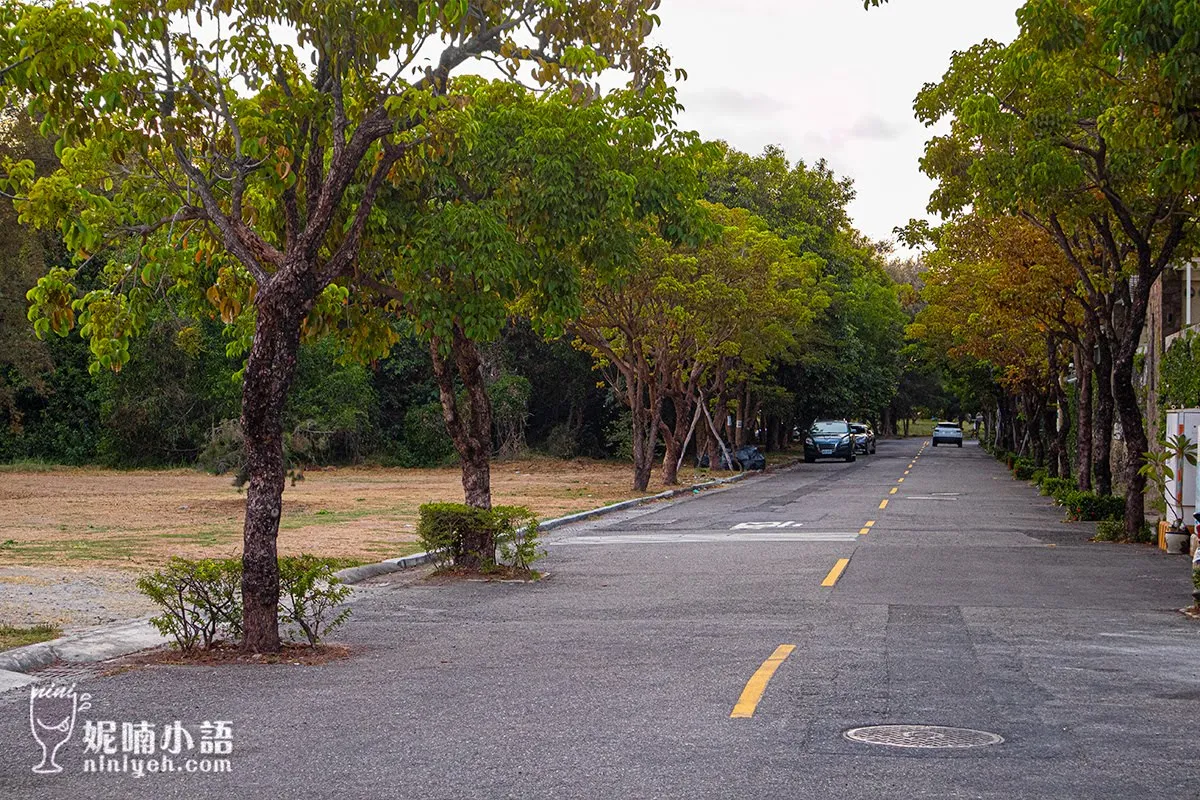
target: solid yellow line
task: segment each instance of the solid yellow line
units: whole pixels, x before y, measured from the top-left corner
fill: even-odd
[[[742,692],[730,716],[732,718],[748,718],[752,717],[768,683],[778,668],[794,649],[796,645],[780,645],[750,678]]]
[[[898,487],[892,487],[894,488],[890,489],[889,494],[893,495],[897,493],[898,491]]]
[[[865,524],[865,526],[869,528],[874,527],[875,523],[875,520],[868,520]]]
[[[879,506],[879,509],[884,509],[887,507],[888,503],[888,499],[884,498],[881,502]]]
[[[822,582],[822,587],[833,587],[838,581],[849,562],[848,558],[843,558],[838,560]]]

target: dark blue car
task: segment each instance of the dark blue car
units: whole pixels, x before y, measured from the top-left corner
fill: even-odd
[[[804,444],[804,461],[811,464],[819,459],[841,459],[847,462],[856,461],[854,450],[854,438],[849,423],[845,420],[818,420],[812,424],[806,434]]]

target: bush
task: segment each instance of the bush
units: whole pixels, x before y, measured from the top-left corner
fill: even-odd
[[[206,650],[222,638],[239,639],[242,633],[242,614],[241,593],[242,566],[240,558],[191,560],[173,557],[164,568],[138,578],[138,590],[164,610],[150,622],[162,633],[173,638],[182,651],[191,651],[199,644]],[[347,620],[350,609],[333,614],[335,607],[344,602],[351,590],[333,576],[334,562],[311,555],[280,558],[280,616],[282,621],[296,626],[312,646]],[[293,639],[297,630],[286,630]]]
[[[1034,471],[1030,477],[1032,483],[1038,486],[1049,477],[1047,469],[1042,468]]]
[[[513,458],[523,453],[526,448],[525,430],[528,419],[532,388],[530,381],[522,376],[509,374],[502,376],[486,388],[491,406],[493,426],[495,430],[498,455],[502,458]]]
[[[1030,480],[1038,468],[1034,462],[1028,459],[1020,458],[1013,462],[1012,470],[1016,479],[1021,480]]]
[[[349,597],[351,590],[333,575],[334,565],[328,560],[311,555],[283,556],[279,559],[280,577],[280,616],[282,621],[296,626],[312,646],[317,645],[321,638],[342,625],[349,618],[350,608],[344,608],[335,614],[335,609]]]
[[[1122,520],[1125,512],[1125,503],[1124,498],[1110,495],[1098,495],[1092,492],[1074,491],[1064,494],[1060,501],[1067,509],[1069,519],[1078,521]]]
[[[1114,542],[1121,541],[1124,537],[1124,526],[1123,521],[1113,520],[1104,520],[1097,523],[1097,532],[1093,540],[1104,542]]]
[[[1128,539],[1125,534],[1124,521],[1116,519],[1100,520],[1097,525],[1097,533],[1092,541],[1113,542],[1130,542],[1140,544],[1151,543],[1154,539],[1154,531],[1148,523],[1140,528],[1132,539]]]
[[[162,569],[139,578],[136,585],[140,592],[163,609],[161,614],[151,618],[151,622],[162,634],[172,637],[182,651],[190,651],[200,644],[207,650],[222,634],[237,638],[241,633],[241,606],[240,589],[242,568],[240,559],[206,559],[195,561],[175,557]]]
[[[1042,495],[1051,497],[1060,502],[1066,494],[1077,491],[1075,482],[1066,478],[1045,477],[1039,485]]]
[[[553,457],[566,460],[574,458],[579,453],[579,445],[578,438],[573,427],[566,423],[560,423],[550,429],[546,442],[546,450]]]
[[[404,444],[401,455],[401,461],[405,466],[414,467],[441,466],[453,458],[455,454],[453,442],[446,431],[441,402],[432,402],[412,408],[406,413],[404,421]]]
[[[432,555],[438,569],[462,563],[464,555],[470,551],[472,542],[491,537],[494,543],[493,552],[481,554],[485,570],[497,565],[497,551],[501,560],[516,569],[529,570],[532,563],[545,554],[539,549],[539,535],[536,517],[525,507],[498,506],[488,510],[455,503],[433,503],[420,506],[420,517],[417,531],[423,548]]]

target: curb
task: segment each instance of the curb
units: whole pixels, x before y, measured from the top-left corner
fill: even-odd
[[[0,652],[0,693],[36,680],[25,675],[60,662],[71,664],[106,661],[163,644],[169,640],[150,625],[148,617],[113,623],[56,639]],[[619,511],[739,482],[754,475],[748,471],[737,475],[669,490],[650,496],[628,500],[546,521],[539,524],[539,530],[550,530]],[[336,571],[333,575],[346,584],[354,584],[370,578],[422,566],[435,560],[429,552],[424,552]],[[766,468],[761,474],[784,470],[800,462],[798,458],[778,466]]]
[[[564,526],[659,501],[692,494],[702,490],[732,484],[750,477],[755,473],[743,471],[737,475],[664,491],[654,495],[633,499],[540,522],[538,526],[539,531],[548,531]],[[430,563],[435,559],[429,552],[421,552],[400,558],[390,559],[379,562],[341,570],[332,574],[346,584],[354,584],[370,578],[393,573]],[[799,463],[803,459],[796,458],[760,472],[766,474],[787,469]]]
[[[5,651],[0,654],[0,671],[15,673],[28,673],[60,662],[71,664],[105,661],[162,644],[169,640],[149,624],[149,617],[134,620],[112,623],[80,633]]]

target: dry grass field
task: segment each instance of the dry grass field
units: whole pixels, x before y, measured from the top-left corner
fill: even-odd
[[[229,478],[190,470],[134,471],[64,468],[24,470],[0,470],[0,566],[101,566],[136,570],[164,562],[170,557],[223,557],[239,554],[245,496],[232,486]],[[415,532],[420,504],[436,501],[462,502],[459,469],[392,469],[355,467],[307,471],[304,480],[286,489],[279,541],[281,553],[311,553],[366,563],[418,551]],[[544,519],[631,498],[631,468],[625,464],[579,460],[566,462],[545,458],[493,464],[493,499],[496,504],[527,506]],[[693,481],[693,471],[685,468],[680,477],[685,484]],[[663,488],[652,483],[652,493]]]

